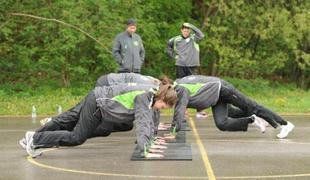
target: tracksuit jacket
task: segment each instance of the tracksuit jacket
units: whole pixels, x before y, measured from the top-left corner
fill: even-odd
[[[175,83],[175,89],[177,93],[178,99],[176,105],[173,119],[172,126],[176,126],[176,130],[179,131],[182,127],[182,121],[184,121],[184,113],[187,107],[194,108],[198,110],[202,110],[212,106],[216,104],[219,98],[219,94],[221,85],[221,81],[220,78],[197,75],[192,75],[176,80]]]
[[[148,84],[155,85],[159,86],[159,80],[150,76],[147,76],[135,73],[109,73],[111,74],[104,75],[99,78],[96,83],[96,87],[101,86],[106,86],[118,84],[123,83],[142,84]]]
[[[141,37],[137,34],[135,33],[131,35],[126,31],[124,31],[116,36],[113,47],[112,52],[114,57],[116,61],[119,65],[119,71],[122,72],[140,72],[141,67],[144,61],[145,56],[145,52],[142,41]]]
[[[145,85],[135,85],[133,86],[123,85],[119,84],[121,85],[117,85],[106,87],[96,87],[94,91],[96,99],[97,105],[101,111],[102,121],[109,121],[119,123],[128,123],[132,122],[136,119],[136,133],[137,143],[141,151],[144,151],[144,146],[148,144],[154,136],[154,132],[155,128],[154,122],[159,122],[159,120],[153,120],[154,117],[160,118],[158,116],[154,116],[154,111],[152,108],[154,97],[155,92],[153,88],[157,88],[155,86]]]
[[[172,58],[176,60],[175,65],[179,66],[192,67],[198,66],[200,65],[199,56],[199,46],[196,42],[204,38],[204,34],[196,27],[195,26],[190,24],[190,28],[193,30],[194,34],[191,34],[189,37],[185,38],[181,35],[172,38],[168,41],[167,50],[168,55]]]

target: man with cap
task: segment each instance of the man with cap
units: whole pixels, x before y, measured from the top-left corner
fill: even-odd
[[[113,50],[112,50],[114,58],[119,65],[119,69],[118,72],[121,73],[129,72],[140,73],[141,67],[144,61],[145,56],[145,52],[142,41],[141,37],[137,34],[135,33],[136,31],[136,27],[137,25],[136,20],[131,18],[127,20],[127,30],[117,35],[114,41]]]

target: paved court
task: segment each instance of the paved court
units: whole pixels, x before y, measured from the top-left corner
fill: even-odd
[[[277,131],[268,126],[266,134],[261,133],[254,127],[250,127],[248,132],[221,132],[215,127],[212,117],[205,120],[197,120],[191,117],[188,123],[191,127],[191,131],[186,132],[186,141],[191,144],[193,161],[130,161],[130,157],[133,151],[135,138],[134,139],[135,131],[115,133],[108,137],[104,138],[96,138],[88,140],[83,146],[54,149],[44,152],[44,155],[35,159],[29,158],[24,150],[22,150],[18,144],[18,140],[23,136],[26,130],[34,129],[39,126],[39,122],[34,122],[29,118],[0,118],[0,127],[1,143],[0,150],[1,154],[0,173],[0,179],[8,180],[10,179],[33,180],[55,180],[70,179],[74,180],[87,179],[119,179],[123,180],[132,179],[250,179],[310,179],[310,116],[285,116],[286,119],[294,123],[296,126],[289,138],[284,140],[279,140],[275,138]],[[169,122],[170,117],[162,117],[163,122]]]

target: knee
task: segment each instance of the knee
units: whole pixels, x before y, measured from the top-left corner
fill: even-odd
[[[215,123],[217,128],[222,131],[227,131],[227,123],[224,121],[220,122],[217,122]]]
[[[80,145],[84,143],[87,139],[86,137],[78,135],[73,135],[72,139],[72,143],[76,145]]]

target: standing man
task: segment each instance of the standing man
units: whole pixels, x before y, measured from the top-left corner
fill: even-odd
[[[119,65],[119,69],[118,72],[121,73],[128,72],[140,73],[141,67],[144,61],[145,56],[145,52],[142,41],[141,37],[137,34],[135,33],[136,31],[137,25],[136,20],[131,18],[127,20],[127,27],[126,31],[121,33],[117,35],[114,41],[113,51],[113,55],[116,61]]]
[[[170,39],[168,43],[167,50],[168,55],[172,58],[176,60],[176,78],[182,78],[186,76],[195,74],[195,72],[198,66],[200,66],[199,57],[199,46],[196,42],[202,39],[203,39],[204,35],[198,28],[193,25],[189,23],[183,23],[181,29],[181,35],[179,35]],[[193,34],[191,34],[191,31],[193,31]]]
[[[179,35],[170,39],[168,43],[167,50],[168,55],[172,58],[176,60],[176,78],[179,79],[184,77],[187,76],[196,74],[197,68],[200,64],[199,57],[199,46],[196,42],[204,38],[204,34],[196,27],[193,25],[189,23],[183,23],[181,29],[181,35]],[[196,116],[198,118],[205,118],[208,116],[206,112],[202,111],[197,111]],[[193,31],[193,34],[191,34],[191,31]],[[186,112],[187,114],[187,109]]]

